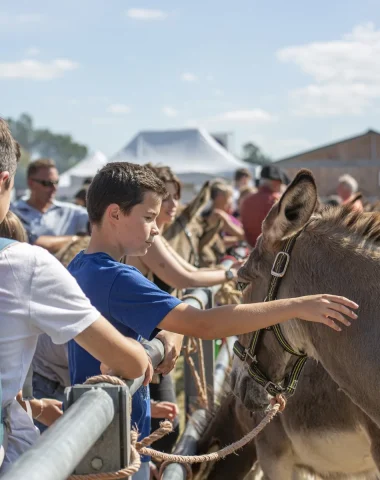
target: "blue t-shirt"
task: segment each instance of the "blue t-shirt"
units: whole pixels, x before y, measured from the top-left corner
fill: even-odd
[[[171,310],[181,303],[178,299],[161,290],[154,284],[144,277],[138,269],[116,261],[106,253],[85,254],[81,251],[72,261],[68,268],[94,307],[122,334],[140,341],[142,337],[149,340],[155,337],[158,332],[157,326]],[[69,346],[69,364],[71,384],[83,383],[89,377],[100,373],[100,363],[74,341],[70,341]],[[150,401],[149,388],[143,386],[132,396],[132,425],[136,424],[142,438],[150,434]],[[142,459],[148,461],[148,457]]]

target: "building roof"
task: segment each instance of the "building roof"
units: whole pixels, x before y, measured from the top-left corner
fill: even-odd
[[[314,153],[324,149],[327,148],[331,147],[350,141],[355,140],[359,138],[364,137],[370,134],[373,134],[380,135],[380,133],[374,130],[370,129],[368,131],[363,134],[358,135],[341,140],[328,144],[309,150],[300,152],[300,153],[281,159],[275,161],[275,163],[280,163],[295,159],[306,154]]]

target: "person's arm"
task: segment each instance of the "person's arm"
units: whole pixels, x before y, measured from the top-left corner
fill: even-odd
[[[77,343],[102,363],[106,364],[115,374],[127,379],[131,379],[138,378],[144,374],[148,368],[148,357],[143,347],[136,341],[130,338],[125,337],[112,326],[104,317],[100,316],[98,320],[93,323],[82,332],[74,338]]]
[[[57,420],[61,417],[63,413],[62,408],[62,402],[55,399],[46,398],[40,399],[35,398],[28,401],[30,405],[33,419],[37,420],[41,423],[46,426],[50,426]],[[27,411],[26,403],[22,399],[22,390],[17,394],[16,399],[22,408]]]
[[[202,271],[188,271],[179,264],[173,256],[167,249],[159,237],[156,237],[154,244],[149,249],[147,254],[139,259],[148,267],[147,268],[167,284],[174,288],[180,289],[190,287],[204,287],[222,284],[226,281],[226,275],[224,270]],[[234,274],[236,278],[235,270]]]
[[[99,361],[105,363],[117,373],[126,378],[139,378],[148,368],[148,359],[144,349],[139,343],[122,335],[92,306],[89,300],[83,293],[74,277],[51,255],[44,250],[20,244],[18,248],[20,255],[34,256],[35,261],[32,265],[33,274],[30,283],[28,328],[34,328],[36,334],[44,332],[57,344],[63,344],[73,339]]]
[[[343,315],[354,319],[358,317],[350,310],[358,308],[355,303],[343,297],[328,295],[316,295],[304,297],[278,300],[270,302],[219,307],[206,310],[199,310],[184,303],[180,304],[166,315],[159,325],[159,328],[189,336],[205,339],[213,339],[248,333],[296,318],[325,324],[336,330],[340,330],[334,319],[346,325],[350,324]]]
[[[44,235],[40,236],[35,240],[34,245],[39,246],[46,249],[51,253],[56,253],[62,248],[68,244],[68,242],[75,240],[76,236],[52,236]]]

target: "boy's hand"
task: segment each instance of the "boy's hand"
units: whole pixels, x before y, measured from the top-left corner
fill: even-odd
[[[145,377],[144,380],[143,385],[146,386],[151,382],[153,375],[154,371],[152,363],[150,357],[148,356],[149,361],[148,363],[148,367],[145,373]]]
[[[179,412],[177,405],[174,403],[165,401],[159,402],[155,402],[151,400],[151,418],[164,418],[173,421],[177,416]]]
[[[351,309],[358,309],[358,305],[354,302],[344,297],[325,294],[317,295],[302,297],[296,299],[296,317],[306,320],[324,324],[337,331],[341,331],[341,329],[335,322],[335,320],[347,326],[351,324],[345,317],[349,317],[352,319],[357,319],[357,315]]]
[[[173,369],[180,354],[182,346],[183,339],[183,335],[178,334],[165,331],[161,331],[161,332],[157,334],[156,338],[162,341],[165,351],[165,355],[164,359],[158,367],[156,368],[155,373],[166,375]]]

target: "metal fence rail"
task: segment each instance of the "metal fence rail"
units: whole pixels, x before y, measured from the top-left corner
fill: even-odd
[[[80,397],[65,413],[57,422],[45,432],[31,449],[22,456],[2,478],[2,480],[65,480],[83,460],[96,442],[113,422],[117,413],[121,413],[118,404],[115,404],[115,394],[123,388],[126,395],[131,395],[142,385],[144,378],[142,377],[136,380],[130,381],[126,387],[111,386],[106,384],[79,387],[87,390]],[[162,361],[164,354],[163,344],[158,340],[152,340],[149,348],[154,368]],[[86,473],[98,473],[105,470],[102,459],[91,450],[92,458],[92,469]],[[122,439],[124,451],[129,455],[129,435]],[[69,395],[78,387],[67,389]],[[116,469],[120,468],[125,465],[119,465]],[[129,409],[124,413],[129,415]],[[130,421],[128,416],[128,427]]]
[[[197,451],[197,444],[207,426],[207,412],[203,409],[199,409],[194,412],[187,423],[185,430],[178,443],[173,454],[182,455],[195,455]],[[236,337],[230,337],[223,345],[218,355],[216,362],[214,382],[214,398],[219,398],[223,393],[223,386],[227,371],[232,350]],[[180,464],[173,463],[168,465],[164,470],[162,480],[186,480],[187,476],[185,468]]]

